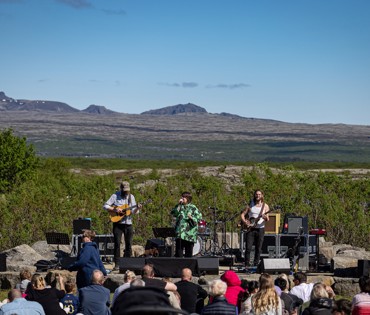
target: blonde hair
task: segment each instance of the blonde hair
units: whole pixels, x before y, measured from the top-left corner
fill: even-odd
[[[210,295],[213,296],[223,296],[226,292],[227,288],[227,284],[223,281],[219,279],[215,279],[217,280],[213,280],[210,285]]]
[[[36,289],[40,289],[45,288],[46,284],[44,277],[40,274],[37,273],[32,276],[31,281],[32,286]]]
[[[324,298],[329,298],[328,292],[327,292],[325,284],[318,282],[320,283],[315,283],[311,292],[311,297],[310,295],[311,300],[315,299]]]
[[[275,289],[273,279],[271,275],[267,274],[261,274],[259,281],[259,291],[253,295],[252,300],[252,304],[255,315],[256,314],[267,312],[271,310],[277,309],[280,303],[278,294]]]
[[[124,282],[126,283],[130,281],[130,282],[136,279],[136,275],[133,271],[127,270],[124,275]]]

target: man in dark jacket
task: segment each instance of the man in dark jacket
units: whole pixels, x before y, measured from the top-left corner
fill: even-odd
[[[76,282],[78,289],[80,289],[86,286],[90,285],[93,271],[96,270],[100,270],[106,277],[107,273],[103,264],[100,257],[99,252],[97,245],[93,240],[95,237],[95,232],[89,230],[85,230],[82,236],[83,246],[77,258],[76,262],[69,266],[68,269],[70,271],[77,271]]]
[[[211,281],[210,291],[210,295],[214,297],[212,303],[204,307],[201,314],[204,315],[238,315],[237,307],[227,302],[225,295],[227,288],[227,284],[221,280],[219,279]]]
[[[200,313],[200,312],[204,305],[204,300],[208,295],[207,291],[203,289],[200,285],[192,282],[192,271],[188,268],[184,268],[182,271],[181,281],[175,283],[177,287],[177,291],[178,291],[181,297],[181,308],[186,311],[190,313]]]

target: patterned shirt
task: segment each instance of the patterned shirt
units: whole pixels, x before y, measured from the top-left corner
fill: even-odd
[[[176,218],[176,224],[175,229],[176,233],[176,237],[181,239],[195,243],[197,241],[198,223],[202,218],[202,215],[195,205],[191,203],[185,205],[183,204],[179,204],[174,208],[172,210],[170,214]],[[192,219],[188,217],[189,213]]]

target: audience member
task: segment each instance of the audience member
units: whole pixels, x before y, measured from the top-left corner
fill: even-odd
[[[163,289],[159,289],[155,287],[148,287],[131,287],[120,294],[117,298],[112,308],[112,315],[145,315],[158,314],[162,315],[169,314],[188,314],[186,311],[178,309],[173,308],[170,304],[169,299],[167,293]]]
[[[220,314],[225,315],[238,315],[237,307],[235,305],[228,303],[225,297],[225,294],[227,290],[227,284],[223,281],[219,279],[211,281],[210,288],[210,295],[212,298],[212,302],[203,308],[201,315],[218,315]]]
[[[115,300],[120,293],[129,288],[132,281],[136,279],[136,275],[135,274],[133,271],[127,270],[124,275],[124,283],[117,288],[114,293],[112,300],[112,307],[113,305]]]
[[[68,269],[70,271],[77,271],[76,281],[78,289],[82,288],[89,285],[92,278],[92,274],[94,270],[100,270],[106,277],[107,273],[100,257],[98,248],[96,243],[93,241],[95,237],[95,232],[90,230],[82,230],[84,231],[82,236],[83,246],[77,257],[76,262],[69,266]]]
[[[177,309],[181,309],[181,297],[178,291],[177,290],[175,291],[167,291],[168,296],[169,294],[169,299],[171,306],[172,306]],[[165,277],[161,279],[165,282],[168,282],[173,283],[172,279],[169,277]]]
[[[238,307],[238,310],[240,310],[241,302],[243,298],[245,290],[239,285],[241,285],[241,281],[239,277],[235,272],[231,270],[227,270],[223,275],[222,273],[221,280],[224,281],[227,285],[227,289],[225,295],[226,300],[231,304],[232,304]]]
[[[329,298],[328,292],[326,291],[325,284],[321,283],[316,283],[313,287],[310,298],[309,306],[303,310],[302,315],[331,315],[332,312],[333,300]]]
[[[312,283],[306,283],[307,281],[307,277],[305,273],[301,272],[298,272],[294,273],[294,278],[293,280],[294,286],[290,291],[290,293],[295,295],[303,300],[304,303],[310,300],[310,297],[312,289],[314,284]]]
[[[0,315],[11,315],[15,314],[20,315],[45,315],[44,310],[40,303],[33,301],[28,301],[22,297],[22,292],[18,289],[12,289],[8,294],[8,298],[9,302],[3,305],[0,309]]]
[[[335,300],[332,310],[332,315],[351,315],[352,307],[351,301],[346,299],[340,299],[336,301]]]
[[[63,277],[60,275],[56,277],[61,289],[61,291],[53,287],[46,287],[46,282],[41,274],[36,273],[32,276],[31,281],[31,288],[27,291],[27,295],[26,299],[30,301],[35,301],[41,304],[43,308],[46,315],[64,315],[66,314],[60,305],[59,300],[65,296],[65,291]]]
[[[63,304],[63,308],[66,313],[67,314],[76,315],[79,307],[79,299],[76,295],[76,284],[72,282],[66,282],[65,285],[66,295],[59,301]]]
[[[175,291],[177,290],[177,286],[173,283],[164,281],[159,279],[155,279],[154,276],[154,270],[152,265],[150,264],[145,264],[142,270],[142,279],[145,283],[146,288],[147,287],[155,287],[163,290],[170,291]]]
[[[355,295],[352,300],[352,315],[369,315],[370,313],[370,277],[368,276],[361,276],[359,279],[359,284],[361,292]]]
[[[286,289],[285,287],[284,292],[289,292],[291,289],[291,282],[287,274],[283,273],[282,273],[280,274],[279,274],[277,278],[276,277],[275,282],[277,279],[281,279],[281,278],[285,280],[286,280],[287,284]]]
[[[294,310],[297,306],[301,306],[303,304],[303,300],[295,295],[290,293],[291,292],[287,291],[287,287],[288,285],[286,280],[282,277],[279,277],[275,279],[275,285],[277,285],[281,290],[280,298],[284,303],[284,309],[288,312],[290,313],[294,311]]]
[[[175,283],[177,287],[177,291],[178,291],[181,297],[181,308],[186,311],[190,313],[200,313],[204,305],[204,300],[208,295],[207,291],[198,284],[192,282],[192,271],[188,268],[183,268],[181,276],[181,280]]]
[[[242,301],[241,306],[240,313],[238,314],[247,315],[251,312],[252,308],[252,298],[254,294],[258,292],[259,288],[259,282],[253,280],[248,282],[248,287],[244,296],[244,301]]]
[[[20,271],[20,280],[21,282],[17,284],[15,288],[20,290],[22,294],[22,298],[26,296],[26,293],[25,293],[28,286],[30,284],[32,275],[29,269],[25,268]]]
[[[85,315],[107,315],[111,314],[109,309],[110,303],[110,290],[103,286],[105,280],[104,275],[100,270],[94,270],[92,274],[91,284],[80,289],[79,288],[79,292],[80,306],[79,311]]]
[[[257,315],[282,315],[282,302],[275,289],[273,279],[271,275],[263,273],[259,279],[259,288],[258,292],[253,295],[252,300],[252,312]]]

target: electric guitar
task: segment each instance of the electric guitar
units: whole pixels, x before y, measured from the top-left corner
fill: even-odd
[[[128,204],[124,204],[120,206],[113,206],[115,211],[120,210],[122,210],[123,211],[119,213],[117,212],[110,214],[110,220],[115,223],[118,222],[123,219],[123,218],[128,216],[131,215],[133,209],[137,208],[138,206],[138,204],[132,206],[126,205]],[[148,199],[144,202],[139,204],[144,205],[152,202],[152,199]]]
[[[250,218],[249,221],[250,222],[249,224],[245,224],[243,221],[242,224],[241,224],[243,232],[248,232],[253,228],[254,228],[259,224],[263,223],[264,219],[262,217],[267,214],[271,212],[280,210],[281,208],[280,206],[276,206],[263,213],[264,214],[260,214],[255,218]]]

